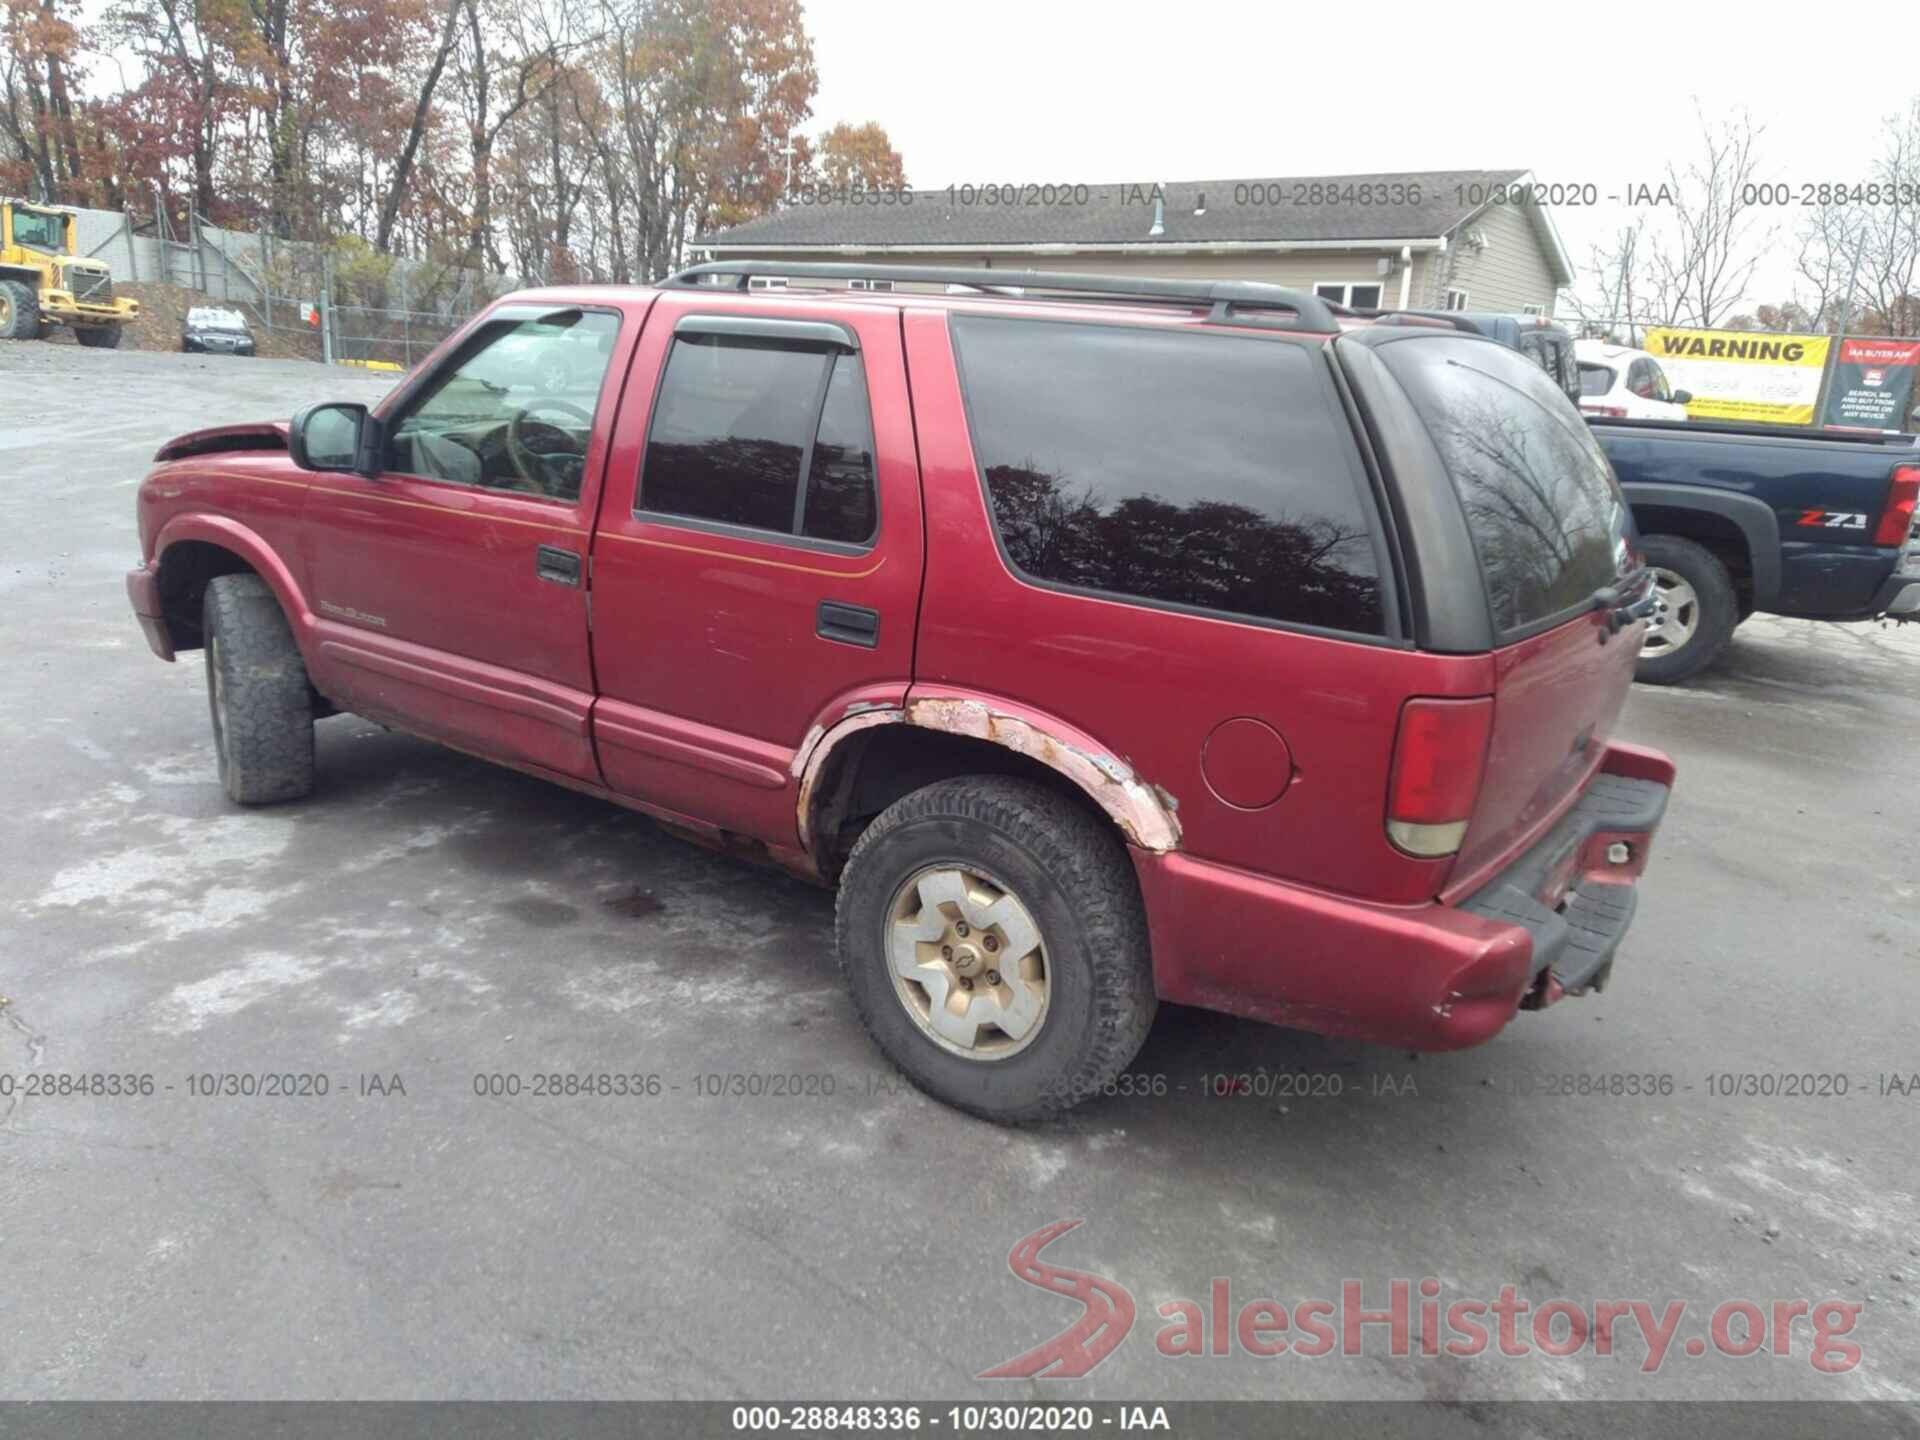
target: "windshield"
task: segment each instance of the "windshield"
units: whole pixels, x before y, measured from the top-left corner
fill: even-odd
[[[188,312],[187,327],[194,329],[245,331],[248,327],[243,315],[234,310],[206,307],[195,307]]]
[[[1580,391],[1583,396],[1597,396],[1606,394],[1612,389],[1614,381],[1614,373],[1611,368],[1597,363],[1581,363],[1579,367]]]
[[[57,252],[64,248],[65,217],[57,213],[41,211],[16,206],[13,211],[12,233],[15,244]]]
[[[1436,336],[1382,347],[1384,360],[1408,394],[1438,449],[1458,493],[1482,568],[1495,627],[1508,636],[1586,606],[1598,589],[1615,583],[1630,566],[1630,515],[1604,454],[1564,392],[1515,351],[1457,336]]]

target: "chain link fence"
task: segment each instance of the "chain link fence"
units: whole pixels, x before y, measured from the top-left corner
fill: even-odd
[[[214,226],[191,209],[173,213],[157,196],[151,219],[143,223],[130,211],[79,210],[78,240],[81,253],[107,262],[118,280],[175,286],[205,295],[207,303],[239,309],[284,353],[299,353],[315,360],[409,368],[497,296],[540,281],[477,270],[459,263],[409,259],[383,254],[353,236],[330,245],[282,240],[265,233]]]

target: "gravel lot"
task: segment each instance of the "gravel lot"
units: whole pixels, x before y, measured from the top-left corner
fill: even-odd
[[[1419,1058],[1168,1008],[1134,1069],[1166,1078],[1164,1097],[1096,1102],[1053,1128],[1013,1134],[964,1118],[890,1082],[844,1001],[831,953],[830,896],[673,841],[637,816],[343,716],[319,727],[320,794],[303,805],[244,814],[224,804],[214,777],[199,656],[170,667],[152,659],[128,613],[121,577],[137,559],[132,489],[162,438],[204,424],[284,415],[314,398],[375,398],[382,380],[310,364],[0,345],[0,577],[5,643],[0,1071],[18,1083],[0,1103],[0,1395],[16,1398],[389,1397],[1920,1398],[1920,1209],[1914,1194],[1920,1095],[1882,1092],[1920,1071],[1920,923],[1911,777],[1920,717],[1920,631],[1756,620],[1704,684],[1633,695],[1623,734],[1674,752],[1682,777],[1612,991],[1525,1017],[1480,1051]],[[1357,1358],[1164,1357],[1153,1344],[1165,1302],[1207,1298],[1225,1276],[1233,1299],[1337,1297],[1349,1277],[1382,1309],[1391,1279],[1438,1279],[1442,1303],[1498,1297],[1688,1301],[1679,1339],[1656,1374],[1631,1330],[1610,1355],[1395,1359],[1380,1336]],[[1006,1257],[1020,1236],[1078,1216],[1045,1258],[1112,1278],[1139,1302],[1130,1338],[1083,1381],[975,1380],[1077,1318],[1074,1302],[1017,1282]],[[1684,1354],[1723,1300],[1857,1302],[1859,1365],[1833,1376],[1813,1368],[1803,1320],[1791,1357]],[[667,1086],[654,1098],[479,1098],[475,1076],[652,1072]],[[34,1072],[152,1074],[151,1097],[20,1097],[18,1078]],[[1716,1096],[1710,1075],[1782,1072],[1841,1075],[1845,1097]],[[192,1077],[268,1072],[326,1076],[326,1097],[202,1097]],[[1203,1097],[1203,1072],[1313,1072],[1334,1095]],[[832,1097],[712,1097],[698,1077],[736,1073],[830,1076]],[[1552,1095],[1553,1077],[1673,1076],[1671,1095]]]

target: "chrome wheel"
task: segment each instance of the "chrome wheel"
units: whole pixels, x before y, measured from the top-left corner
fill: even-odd
[[[1700,621],[1699,599],[1693,586],[1675,571],[1655,567],[1654,579],[1657,601],[1656,611],[1643,639],[1641,654],[1646,658],[1672,654],[1684,646],[1693,638]]]
[[[900,887],[890,908],[886,944],[897,998],[923,1033],[946,1050],[977,1061],[998,1061],[1018,1053],[1033,1041],[1046,1022],[1051,980],[1039,927],[1018,897],[986,875],[959,867],[938,867],[919,871]]]

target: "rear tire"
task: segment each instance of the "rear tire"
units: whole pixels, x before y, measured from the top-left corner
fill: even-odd
[[[210,711],[221,783],[230,799],[244,805],[264,804],[301,798],[313,791],[315,770],[312,701],[308,675],[286,619],[272,590],[255,574],[233,574],[216,577],[208,584],[202,609]]]
[[[916,1086],[948,1104],[998,1123],[1043,1119],[1104,1091],[1138,1053],[1157,1009],[1145,916],[1133,869],[1118,838],[1090,814],[1044,787],[1020,779],[974,776],[937,782],[897,801],[872,822],[853,849],[842,876],[837,909],[838,953],[856,1008],[880,1049]],[[958,884],[967,887],[958,903],[935,903]],[[948,940],[957,955],[939,959]]]
[[[0,339],[32,340],[40,338],[39,310],[37,291],[18,281],[0,280]]]
[[[75,336],[80,345],[91,348],[117,349],[121,342],[123,327],[118,325],[107,326],[75,327]]]
[[[1642,538],[1641,550],[1647,564],[1654,569],[1665,609],[1649,627],[1636,668],[1636,679],[1649,684],[1674,684],[1688,679],[1721,658],[1741,617],[1738,597],[1726,566],[1711,552],[1693,541],[1673,536],[1655,535]]]

